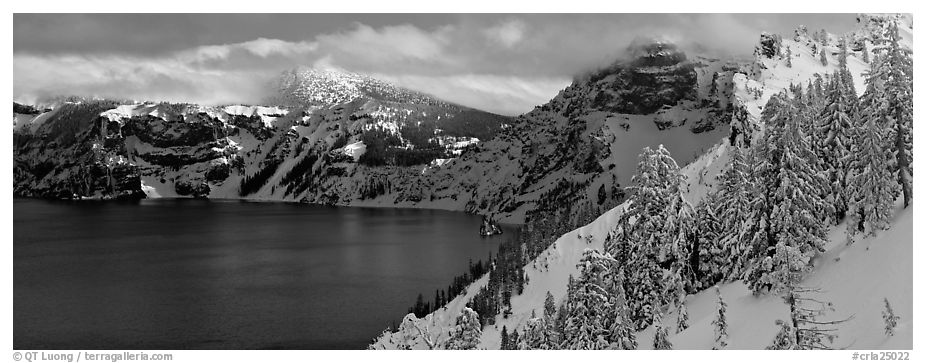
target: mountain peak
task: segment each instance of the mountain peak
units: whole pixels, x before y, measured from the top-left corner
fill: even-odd
[[[686,61],[687,57],[685,53],[679,49],[677,45],[665,39],[641,39],[634,40],[627,48],[627,53],[631,60],[631,65],[635,67],[654,67],[674,65]]]
[[[410,90],[367,75],[332,67],[298,67],[282,73],[277,79],[274,90],[275,94],[271,99],[269,103],[292,107],[327,106],[349,102],[362,98],[366,98],[389,102],[436,105],[445,105],[446,103],[419,92]]]

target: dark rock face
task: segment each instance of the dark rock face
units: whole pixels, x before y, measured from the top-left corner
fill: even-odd
[[[127,136],[136,136],[142,141],[156,147],[165,148],[179,146],[198,146],[214,142],[218,135],[222,135],[223,125],[217,120],[211,119],[203,115],[194,120],[186,120],[182,119],[166,120],[158,117],[150,116],[133,117],[125,122],[121,129],[122,135]]]
[[[15,102],[13,104],[13,111],[14,113],[23,114],[28,114],[32,115],[40,113],[40,111],[35,108],[35,107],[27,105],[23,105]]]
[[[77,104],[67,104],[60,106],[56,113],[31,133],[14,133],[14,196],[22,196],[70,199],[92,197],[107,199],[133,199],[144,198],[138,167],[122,162],[120,155],[125,152],[121,134],[113,129],[107,120],[99,116],[100,112],[114,107],[110,102],[88,102]]]
[[[208,196],[210,191],[208,184],[204,183],[196,183],[188,181],[178,181],[175,185],[175,190],[178,195],[185,196],[191,196],[196,197],[203,198]]]
[[[694,63],[688,62],[686,54],[669,43],[652,43],[632,48],[631,53],[637,55],[633,60],[616,63],[605,69],[591,74],[588,78],[588,83],[598,90],[591,103],[591,107],[603,111],[630,114],[650,114],[657,111],[664,106],[672,106],[683,100],[695,100],[697,96],[697,74]]]
[[[772,58],[781,55],[781,39],[780,35],[764,33],[760,35],[760,43],[759,48],[761,55],[767,58]]]

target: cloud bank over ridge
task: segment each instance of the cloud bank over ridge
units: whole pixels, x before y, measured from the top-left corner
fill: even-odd
[[[762,30],[786,33],[803,22],[832,31],[846,31],[854,25],[853,15],[749,14],[467,14],[376,14],[370,15],[332,14],[15,14],[14,19],[14,97],[27,103],[52,95],[76,95],[211,104],[260,103],[266,95],[268,83],[282,71],[298,66],[324,65],[364,73],[467,106],[510,115],[520,114],[546,101],[569,83],[575,74],[607,64],[618,58],[635,37],[660,37],[718,54],[749,55]]]

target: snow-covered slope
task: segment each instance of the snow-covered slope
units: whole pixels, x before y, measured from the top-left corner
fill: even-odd
[[[814,261],[815,269],[803,282],[804,286],[821,288],[821,299],[832,302],[836,310],[827,316],[835,320],[855,316],[840,327],[839,337],[833,346],[851,349],[912,349],[912,208],[898,208],[890,230],[846,246],[845,225],[831,228],[827,252]],[[542,315],[546,293],[550,291],[558,305],[564,302],[569,275],[579,276],[577,265],[585,248],[602,249],[605,238],[614,227],[624,208],[623,204],[608,211],[591,223],[561,236],[545,251],[525,267],[527,283],[522,294],[511,297],[511,315],[506,318],[501,314],[495,317],[496,324],[483,327],[481,348],[499,349],[501,329],[506,326],[508,332],[522,329],[533,313]],[[816,74],[824,75],[835,71],[836,36],[829,34],[829,46],[803,36],[799,30],[796,39],[783,39],[781,49],[791,48],[792,58],[790,68],[784,53],[767,56],[758,52],[754,63],[732,76],[734,107],[745,109],[747,122],[758,123],[764,105],[772,95],[787,89],[789,85],[810,82]],[[754,297],[741,281],[721,286],[721,292],[728,305],[729,349],[763,349],[770,344],[778,329],[774,321],[788,316],[787,307],[779,296]],[[730,141],[725,138],[694,158],[688,158],[684,153],[671,149],[689,183],[685,195],[690,203],[698,203],[716,184],[716,178],[727,164]],[[686,299],[690,327],[679,334],[670,334],[669,339],[676,349],[711,349],[713,341],[713,321],[717,302],[715,290],[709,289]],[[465,293],[420,321],[434,341],[445,340],[457,314],[489,281],[484,277],[471,285]],[[861,16],[860,29],[848,35],[871,46],[871,39],[883,35],[884,28],[871,23],[883,24],[884,17]],[[848,67],[860,92],[864,90],[863,75],[869,68],[860,50],[849,53]],[[883,298],[889,299],[900,320],[894,337],[884,336]],[[370,345],[375,349],[390,349],[403,339],[401,332],[385,332]],[[637,333],[640,349],[652,349],[652,327]],[[814,47],[831,53],[832,62],[825,66],[813,54]],[[908,46],[912,45],[912,27],[900,28]],[[662,320],[674,323],[676,317],[671,314]],[[414,348],[427,349],[420,341]],[[635,160],[637,152],[627,156]],[[675,333],[674,325],[668,330]]]
[[[912,243],[913,217],[912,208],[903,209],[898,204],[891,229],[846,246],[845,225],[831,229],[828,251],[815,261],[815,271],[802,282],[803,286],[820,289],[821,293],[815,297],[833,303],[834,311],[827,313],[826,319],[837,320],[852,317],[852,319],[840,325],[834,347],[849,349],[874,349],[879,350],[912,349],[913,315],[912,281],[913,275]],[[789,319],[788,307],[780,297],[774,296],[755,297],[741,281],[721,286],[721,294],[728,305],[729,339],[728,349],[761,349],[770,344],[778,330],[775,319]],[[716,314],[717,296],[712,288],[688,298],[686,305],[688,310],[690,327],[670,339],[676,349],[710,349],[713,343],[713,320]],[[900,316],[894,336],[887,336],[884,331],[884,298],[889,300],[896,315]],[[640,336],[641,348],[651,348],[651,331],[643,331]],[[675,315],[669,315],[664,321],[675,321]]]

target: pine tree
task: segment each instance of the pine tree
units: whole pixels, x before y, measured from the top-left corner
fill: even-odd
[[[502,332],[501,330],[500,337],[500,350],[510,350],[509,345],[510,345],[509,340],[509,335],[507,329],[507,327],[503,325]]]
[[[885,322],[885,334],[889,336],[894,336],[894,331],[897,325],[897,321],[899,320],[899,316],[896,316],[887,298],[884,299],[885,305],[885,311],[881,314]]]
[[[634,185],[627,210],[621,216],[616,229],[611,234],[605,244],[606,251],[615,256],[626,277],[624,285],[632,318],[638,329],[643,328],[651,323],[655,309],[674,302],[678,291],[686,286],[694,275],[689,263],[690,247],[689,240],[693,239],[694,225],[693,210],[683,197],[681,187],[685,178],[665,148],[661,145],[656,149],[644,148],[638,164],[637,173],[633,178]]]
[[[568,317],[566,308],[564,303],[557,311],[556,317],[553,322],[552,327],[553,331],[553,335],[556,340],[557,347],[562,345],[562,338],[564,335],[566,319]]]
[[[717,192],[709,194],[704,203],[704,217],[699,221],[702,226],[717,224],[714,235],[707,234],[701,248],[702,264],[701,269],[705,276],[702,280],[702,286],[709,286],[724,281],[739,279],[742,275],[748,261],[752,258],[751,243],[759,227],[756,223],[757,217],[751,207],[754,187],[753,173],[745,155],[746,151],[738,148],[730,148],[728,165],[718,178]]]
[[[668,339],[668,329],[662,324],[661,319],[661,314],[657,312],[654,316],[653,325],[655,328],[653,347],[656,350],[668,350],[672,349],[672,343]]]
[[[718,298],[718,304],[717,313],[712,323],[714,327],[714,345],[712,349],[717,350],[724,349],[727,345],[728,333],[727,331],[728,325],[726,317],[727,304],[723,300],[719,287],[715,287]]]
[[[792,66],[792,52],[790,46],[787,46],[786,51],[786,67],[791,68]]]
[[[586,249],[579,264],[581,274],[576,283],[572,298],[568,303],[567,308],[569,312],[565,324],[562,346],[565,349],[605,349],[608,345],[603,337],[607,335],[607,318],[605,314],[613,308],[610,304],[610,297],[601,280],[610,274],[612,258],[601,255],[598,251]]]
[[[767,106],[763,118],[767,120],[767,128],[765,137],[755,150],[759,161],[755,172],[760,181],[757,185],[756,198],[751,206],[756,213],[759,229],[753,238],[753,248],[765,253],[758,254],[746,274],[747,285],[757,294],[764,290],[779,291],[798,276],[792,273],[810,270],[810,259],[817,253],[823,252],[827,235],[827,227],[822,221],[822,216],[832,213],[827,204],[821,197],[825,192],[826,184],[814,167],[818,162],[801,130],[800,119],[794,116],[793,104],[786,98],[776,97],[777,101],[772,107]]]
[[[637,349],[636,334],[627,302],[626,294],[622,282],[624,281],[623,272],[618,269],[616,279],[613,280],[608,289],[611,293],[611,303],[613,310],[609,316],[610,320],[610,326],[608,339],[610,343],[610,349],[631,350]]]
[[[551,322],[555,319],[556,311],[556,307],[554,297],[549,290],[546,294],[544,305],[544,318],[547,322]]]
[[[912,60],[912,51],[900,44],[900,37],[898,25],[895,21],[890,27],[887,38],[887,44],[882,55],[873,67],[869,78],[874,78],[883,84],[884,92],[879,95],[883,98],[883,114],[888,119],[892,129],[890,137],[893,141],[890,151],[895,155],[892,165],[892,171],[897,177],[897,182],[900,184],[905,208],[909,205],[912,198],[912,149],[913,143],[912,126],[913,96],[912,81],[913,77]]]
[[[677,323],[676,334],[681,332],[689,327],[688,320],[688,314],[686,306],[684,303],[684,299],[682,299],[682,303],[679,304],[678,308],[677,319]]]
[[[820,59],[821,63],[823,66],[827,66],[828,64],[827,56],[826,55],[827,51],[826,51],[825,47],[822,47],[820,51]]]
[[[828,85],[826,92],[826,105],[818,121],[817,132],[819,136],[821,161],[828,175],[829,183],[832,187],[830,194],[834,208],[834,220],[838,221],[844,218],[849,206],[847,188],[849,169],[848,164],[853,152],[851,133],[854,123],[856,98],[853,91],[846,85],[852,83],[850,75],[848,83],[842,73],[849,73],[842,64]]]
[[[446,343],[445,348],[451,350],[469,350],[476,349],[481,339],[481,326],[478,315],[473,310],[468,307],[464,307],[461,314],[457,317],[455,325]]]
[[[894,199],[899,189],[899,185],[892,180],[889,165],[890,153],[882,148],[884,144],[883,130],[874,118],[869,118],[861,128],[855,132],[856,151],[852,154],[851,167],[852,173],[849,179],[847,193],[852,201],[849,213],[850,217],[847,230],[852,235],[862,232],[869,236],[879,230],[889,228],[889,222],[892,212]]]
[[[555,346],[559,344],[560,336],[556,328],[557,311],[553,295],[548,291],[545,298],[543,320],[546,325],[545,328],[550,341],[550,346]]]
[[[518,332],[516,328],[509,336],[509,345],[508,343],[509,350],[517,350],[520,343],[520,337]]]
[[[426,315],[428,314],[425,307],[423,295],[419,293],[418,297],[417,297],[413,312],[418,319],[422,318]]]
[[[622,347],[631,345],[636,347],[632,336],[621,336],[629,330],[629,320],[621,316],[626,313],[623,295],[621,277],[619,273],[615,274],[616,262],[609,254],[602,254],[596,250],[586,249],[579,264],[581,275],[575,283],[574,291],[562,310],[567,311],[560,347],[564,349],[605,349],[613,347],[615,343]]]
[[[692,268],[695,272],[696,284],[692,287],[697,290],[702,286],[707,286],[722,279],[722,266],[727,264],[721,255],[720,244],[724,222],[721,218],[718,210],[719,198],[719,190],[711,190],[697,206],[695,210],[697,233],[696,237],[693,241],[692,251],[699,251],[696,255],[692,252]]]
[[[528,319],[523,332],[520,338],[518,345],[518,350],[547,350],[555,348],[549,336],[546,322],[541,318],[535,318]]]

